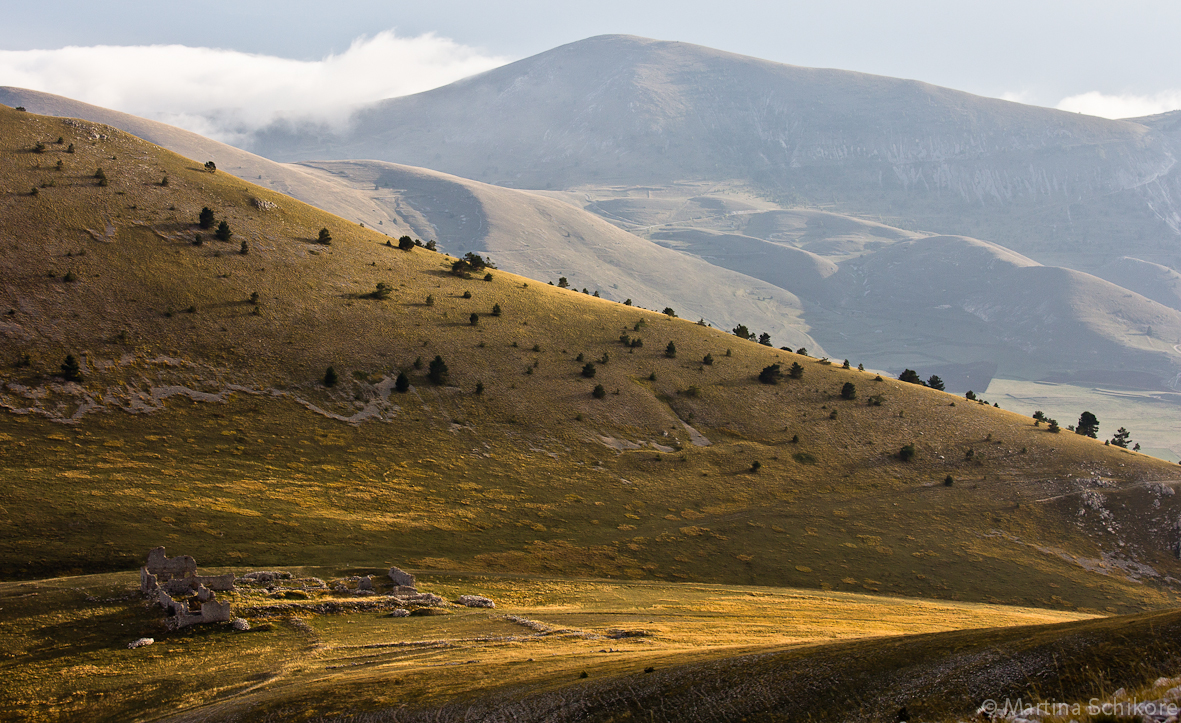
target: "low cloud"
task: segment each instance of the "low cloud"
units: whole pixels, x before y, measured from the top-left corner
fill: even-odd
[[[1174,90],[1160,92],[1153,95],[1109,95],[1094,91],[1066,98],[1059,102],[1056,107],[1061,110],[1114,119],[1141,117],[1181,109],[1181,91]]]
[[[342,122],[356,105],[427,90],[509,62],[431,34],[408,38],[398,38],[392,30],[358,39],[344,52],[312,62],[219,49],[173,45],[68,47],[54,50],[0,51],[0,84],[43,91],[176,125],[228,143],[241,141],[253,131],[279,118],[304,119],[332,123]]]

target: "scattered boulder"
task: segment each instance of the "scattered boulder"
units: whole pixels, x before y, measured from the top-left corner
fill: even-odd
[[[394,593],[390,596],[403,605],[408,605],[422,607],[438,607],[444,605],[446,601],[438,595],[427,593],[416,593],[409,595],[403,595]]]
[[[250,623],[245,618],[237,617],[232,622],[232,626],[235,631],[245,632],[251,629]]]
[[[135,640],[128,644],[128,649],[133,649],[154,644],[155,641],[154,638],[144,637]]]
[[[494,608],[496,604],[490,599],[482,596],[474,595],[460,595],[456,603],[467,607]]]
[[[252,583],[268,583],[280,580],[293,579],[292,573],[281,571],[254,571],[241,576],[241,580]]]
[[[358,590],[363,591],[373,591],[374,587],[372,574],[362,577],[358,580]]]
[[[396,608],[389,613],[387,617],[406,617],[410,615],[409,611],[403,608]]]
[[[401,588],[410,588],[412,591],[416,591],[416,581],[415,576],[396,567],[390,567],[388,575],[395,585]]]

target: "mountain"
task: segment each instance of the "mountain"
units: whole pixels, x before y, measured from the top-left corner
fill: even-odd
[[[385,163],[317,164],[309,165],[282,164],[168,125],[39,92],[13,88],[0,88],[0,101],[41,114],[81,118],[110,125],[194,159],[213,159],[219,169],[396,237],[406,234],[439,241],[441,248],[458,255],[471,251],[494,255],[507,269],[536,279],[556,281],[564,275],[578,288],[588,288],[604,297],[658,309],[672,307],[680,313],[727,329],[744,322],[772,334],[784,344],[824,351],[807,333],[798,300],[792,292],[664,249],[611,226],[594,215],[541,196],[496,187],[426,170]]]
[[[280,123],[259,133],[250,148],[278,160],[375,159],[426,167],[499,185],[537,189],[620,186],[667,186],[685,181],[740,182],[787,205],[822,205],[837,212],[881,215],[904,227],[991,240],[1041,261],[1092,271],[1113,255],[1129,255],[1175,266],[1181,222],[1181,178],[1176,170],[1177,138],[1148,124],[1109,120],[982,97],[917,82],[844,71],[790,66],[691,45],[626,36],[600,36],[577,42],[424,93],[381,101],[355,112],[345,131]]]
[[[1069,433],[1053,434],[1027,417],[746,340],[694,322],[555,287],[494,269],[452,274],[453,258],[419,248],[399,251],[388,237],[101,125],[0,109],[0,129],[14,144],[2,154],[0,327],[7,364],[0,368],[0,480],[4,509],[24,512],[0,519],[0,573],[8,577],[88,569],[125,569],[164,538],[211,565],[333,564],[342,559],[415,560],[420,567],[748,583],[818,586],[868,578],[890,593],[1035,602],[1050,581],[1071,582],[1058,594],[1071,605],[1101,610],[1117,598],[1130,610],[1172,599],[1174,498],[1166,496],[1174,465]],[[202,207],[229,226],[229,242],[196,225]],[[1089,560],[1102,553],[1123,567],[1096,572]],[[970,569],[944,563],[961,552],[976,561]],[[70,535],[58,534],[57,518],[70,519]],[[428,379],[434,358],[448,370]],[[908,444],[918,457],[898,458]],[[393,389],[402,374],[411,388]]]

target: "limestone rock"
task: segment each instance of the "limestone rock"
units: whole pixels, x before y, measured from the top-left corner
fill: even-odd
[[[456,602],[467,607],[494,608],[496,604],[490,599],[482,596],[474,595],[461,595]]]
[[[144,637],[135,640],[128,644],[128,649],[133,649],[154,644],[155,641],[154,638]]]

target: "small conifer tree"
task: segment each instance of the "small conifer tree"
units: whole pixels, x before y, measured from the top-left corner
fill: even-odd
[[[596,399],[604,399],[607,393],[605,389],[601,384],[597,384],[592,392],[592,396]]]
[[[493,307],[491,312],[493,316],[499,317],[502,313],[502,309],[497,302]]]
[[[851,382],[846,382],[842,387],[840,394],[842,398],[848,400],[855,399],[856,395],[856,390],[855,385]]]
[[[215,233],[216,238],[221,241],[229,241],[233,234],[227,221],[224,220],[219,223]]]
[[[400,372],[395,382],[395,391],[399,393],[404,393],[408,391],[410,387],[410,382],[405,372]]]
[[[445,385],[449,379],[449,369],[440,355],[437,355],[430,363],[428,373],[428,379],[433,383],[437,385]]]
[[[327,387],[334,387],[338,382],[339,378],[333,366],[328,366],[323,378],[323,384]]]
[[[331,245],[333,239],[332,238],[331,234],[327,228],[321,228],[318,234],[317,243],[324,245]]]
[[[62,377],[69,382],[81,383],[83,379],[80,369],[79,363],[73,355],[67,355],[64,360],[61,366]]]
[[[675,358],[677,353],[677,349],[675,343],[671,340],[666,347],[665,352],[665,356],[669,358]]]
[[[199,214],[198,223],[200,228],[204,229],[208,229],[213,227],[215,220],[215,216],[214,211],[207,207],[203,207]]]
[[[596,374],[597,370],[594,362],[587,362],[584,366],[581,372],[581,375],[586,378],[594,378]]]

